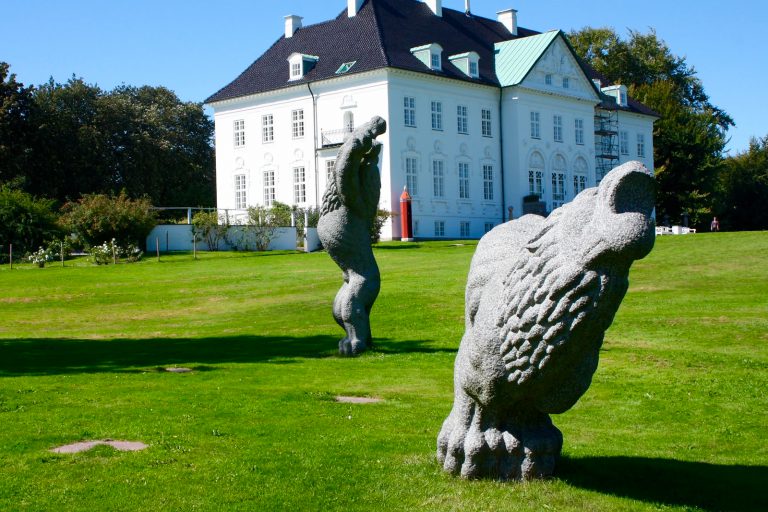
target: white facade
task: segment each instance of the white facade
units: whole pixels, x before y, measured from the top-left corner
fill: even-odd
[[[291,86],[278,90],[213,103],[216,134],[217,198],[218,209],[238,210],[253,205],[269,205],[273,200],[301,206],[319,206],[343,134],[378,114],[388,122],[388,131],[378,139],[383,145],[380,164],[382,186],[380,208],[399,214],[399,198],[406,184],[413,199],[414,235],[419,238],[478,238],[494,226],[509,219],[510,207],[515,218],[523,213],[523,197],[538,193],[549,211],[573,198],[583,188],[596,186],[595,109],[601,101],[600,94],[578,64],[564,40],[558,36],[520,82],[510,87],[500,87],[409,71],[386,68]],[[618,140],[624,141],[618,163],[638,159],[653,169],[653,117],[618,109]],[[382,239],[400,238],[400,222],[398,216],[384,228]],[[478,54],[458,54],[458,58],[474,59]]]

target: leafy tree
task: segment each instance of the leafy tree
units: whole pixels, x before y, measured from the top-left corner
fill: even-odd
[[[742,230],[768,230],[768,211],[765,207],[768,202],[768,136],[759,139],[753,138],[750,142],[749,149],[725,160],[723,170],[719,176],[718,199],[715,213],[720,217],[721,227],[725,229]]]
[[[0,62],[0,183],[7,183],[15,181],[23,185],[24,181],[24,172],[27,166],[29,145],[31,134],[30,114],[32,103],[32,87],[26,87],[21,83],[16,81],[16,76],[10,73],[10,66],[4,62]]]
[[[620,83],[628,86],[629,94],[662,115],[654,127],[654,159],[659,187],[656,215],[660,218],[680,219],[683,212],[688,212],[693,223],[702,226],[711,216],[713,194],[726,140],[725,131],[734,123],[729,115],[711,103],[693,67],[689,66],[684,57],[675,56],[666,43],[652,30],[646,34],[629,30],[629,38],[625,41],[611,28],[585,28],[568,35],[577,53],[610,83]]]
[[[90,194],[83,196],[78,202],[71,202],[64,205],[61,223],[87,245],[91,247],[115,240],[116,244],[122,247],[131,245],[143,247],[147,236],[156,223],[156,216],[148,197],[134,200],[128,197],[123,191],[118,196],[101,194]]]
[[[54,201],[45,199],[38,199],[27,193],[4,185],[0,187],[0,244],[3,248],[3,257],[8,254],[9,245],[12,244],[14,253],[19,255],[36,250],[40,247],[45,247],[48,242],[61,234],[57,224],[57,217],[54,206]]]
[[[229,229],[229,223],[220,223],[221,219],[216,209],[211,211],[199,211],[192,217],[193,235],[196,240],[205,241],[210,251],[218,251],[220,241],[225,238]]]

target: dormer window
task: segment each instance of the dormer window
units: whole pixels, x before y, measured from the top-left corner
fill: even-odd
[[[466,75],[472,78],[479,78],[479,55],[475,52],[464,53],[450,56],[449,61]]]
[[[442,47],[436,43],[432,43],[424,46],[416,47],[410,49],[411,53],[426,66],[433,71],[442,71]]]
[[[302,79],[316,64],[318,62],[319,58],[315,56],[297,53],[291,54],[288,59],[289,65],[289,79],[290,81]]]
[[[356,61],[350,61],[352,62],[347,62],[342,64],[335,73],[336,74],[343,74],[349,71],[356,63]]]
[[[627,107],[628,105],[627,87],[624,85],[614,85],[612,86],[604,87],[600,90],[605,94],[614,98],[619,106],[623,107]]]

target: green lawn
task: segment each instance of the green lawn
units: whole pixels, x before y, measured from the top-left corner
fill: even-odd
[[[0,270],[0,510],[413,510],[768,511],[768,233],[723,233],[659,238],[652,253],[632,268],[630,289],[608,335],[591,389],[572,410],[553,419],[564,435],[564,457],[553,480],[523,484],[460,480],[442,472],[434,457],[436,436],[452,404],[453,361],[463,329],[463,290],[474,243],[381,244],[376,251],[384,282],[372,316],[377,349],[353,360],[335,355],[341,331],[331,317],[331,306],[341,275],[326,254],[263,254],[239,253],[165,256],[136,264],[98,267],[75,261],[40,269],[24,266]],[[52,454],[49,449],[76,441],[108,438],[149,443],[148,450],[128,454],[105,446],[77,455]],[[382,404],[336,404],[334,395],[380,396]],[[190,374],[172,374],[161,370],[174,365],[194,368]]]

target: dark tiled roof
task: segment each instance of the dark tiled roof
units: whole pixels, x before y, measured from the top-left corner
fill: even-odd
[[[502,24],[495,20],[467,14],[443,7],[442,17],[435,16],[426,3],[414,0],[366,0],[356,16],[349,18],[345,8],[334,20],[299,28],[291,38],[281,37],[237,78],[207,99],[206,104],[332,78],[343,63],[357,61],[347,74],[359,73],[389,67],[489,85],[499,85],[494,68],[494,43],[516,38]],[[411,48],[437,42],[443,47],[442,71],[431,71],[410,52]],[[295,53],[317,56],[319,61],[302,79],[289,81],[288,57]],[[479,55],[479,79],[470,78],[452,64],[447,57],[472,51]],[[631,109],[641,113],[653,112],[631,99]],[[518,28],[518,38],[540,33],[524,28]]]

